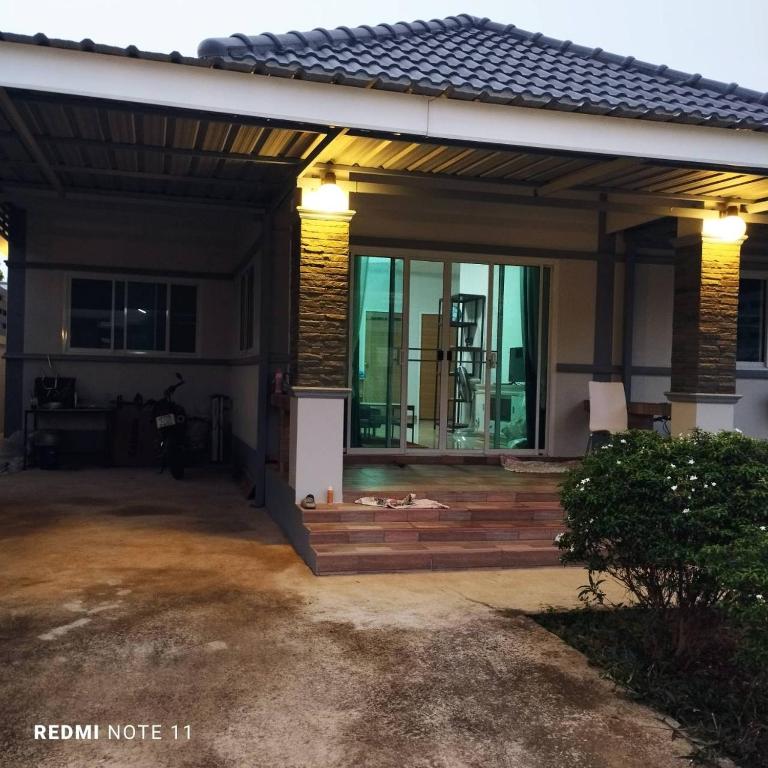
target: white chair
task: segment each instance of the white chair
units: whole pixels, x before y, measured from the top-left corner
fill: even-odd
[[[628,427],[628,420],[626,395],[623,383],[619,382],[604,382],[590,381],[588,385],[590,406],[589,429],[590,434],[587,451],[591,450],[595,433],[607,433],[611,434],[626,431]]]

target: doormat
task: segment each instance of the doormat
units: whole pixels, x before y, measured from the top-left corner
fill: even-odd
[[[502,466],[508,471],[520,473],[545,474],[563,474],[578,466],[581,462],[577,460],[559,461],[547,461],[525,460],[511,456],[502,456],[500,461]]]

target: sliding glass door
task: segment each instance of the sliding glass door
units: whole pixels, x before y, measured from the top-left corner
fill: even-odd
[[[401,425],[401,353],[403,341],[403,259],[368,256],[356,256],[353,262],[353,287],[351,329],[351,375],[350,446],[358,448],[399,448]]]
[[[489,448],[510,450],[545,449],[546,419],[546,397],[550,271],[548,267],[505,265],[495,265],[493,269],[493,313],[491,327],[491,346],[489,380]]]
[[[353,286],[351,328],[351,399],[349,416],[350,448],[424,452],[542,451],[545,447],[546,424],[550,267],[355,255],[353,262]]]

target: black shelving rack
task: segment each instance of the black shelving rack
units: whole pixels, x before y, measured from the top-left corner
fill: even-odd
[[[451,296],[450,315],[450,328],[447,355],[449,361],[450,391],[448,402],[448,428],[451,432],[469,427],[469,423],[463,419],[462,406],[471,402],[456,371],[463,365],[467,379],[483,380],[484,364],[485,305],[486,297],[478,294],[458,293]],[[442,298],[439,303],[440,318],[444,315]],[[436,398],[440,394],[436,390]]]

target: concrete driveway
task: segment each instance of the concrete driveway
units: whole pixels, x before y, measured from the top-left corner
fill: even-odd
[[[7,768],[84,768],[88,766],[222,768],[321,768],[564,767],[679,768],[687,748],[649,711],[623,698],[576,653],[522,615],[504,616],[499,609],[527,610],[570,603],[585,574],[575,569],[402,574],[314,578],[262,510],[251,509],[225,475],[192,475],[183,484],[141,469],[66,473],[33,471],[0,478],[0,763]],[[99,740],[34,740],[34,725],[100,724]],[[158,724],[161,740],[125,740],[124,725]],[[107,725],[119,726],[122,739],[108,738]]]

